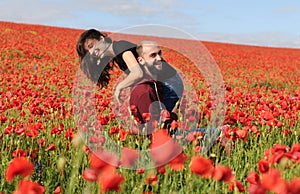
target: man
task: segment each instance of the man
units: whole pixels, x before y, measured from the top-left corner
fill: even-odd
[[[165,106],[162,102],[162,98],[164,83],[160,81],[161,73],[168,74],[164,68],[166,64],[162,57],[162,52],[159,45],[154,41],[142,41],[137,47],[137,52],[139,56],[137,59],[140,64],[144,74],[144,76],[142,80],[132,88],[130,98],[130,105],[132,114],[137,122],[141,124],[148,123],[148,134],[152,132],[154,128],[153,124],[160,119],[160,113],[167,108]],[[168,123],[172,117],[168,117]],[[170,116],[175,116],[174,114],[170,114]],[[172,118],[176,120],[176,117]]]
[[[162,56],[162,52],[158,44],[154,41],[142,41],[137,47],[137,52],[139,56],[137,59],[144,73],[144,77],[142,81],[132,88],[130,98],[130,105],[132,114],[135,118],[138,123],[143,124],[148,123],[147,128],[147,134],[151,134],[155,128],[154,124],[160,119],[161,114],[166,108],[162,102],[162,96],[164,91],[163,87],[165,82],[160,81],[161,75],[167,76],[169,75],[165,75],[169,73],[173,74],[173,72],[164,71],[165,63]],[[221,143],[221,145],[225,148],[226,152],[232,148],[232,145],[226,138],[222,133],[229,126],[225,125],[220,127],[209,130],[208,132],[206,128],[195,128],[184,132],[187,133],[195,131],[200,131],[206,134],[205,138],[211,139],[214,141],[217,137]],[[163,118],[162,120],[164,123],[164,127],[168,128],[168,124],[170,124],[173,120],[177,120],[177,116],[175,113],[171,112],[168,118]],[[178,85],[171,85],[171,89],[179,91],[183,89],[180,85],[178,90]]]
[[[141,42],[137,47],[138,61],[141,65],[146,65],[149,70],[155,76],[154,79],[162,83],[162,89],[161,100],[165,107],[169,112],[174,112],[176,109],[175,105],[179,102],[182,96],[184,88],[182,80],[176,69],[164,60],[162,56],[162,52],[159,45],[154,41],[146,41]]]

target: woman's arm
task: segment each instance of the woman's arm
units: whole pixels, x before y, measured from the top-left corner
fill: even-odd
[[[135,57],[131,51],[127,51],[122,54],[123,59],[128,67],[128,68],[130,72],[127,77],[116,86],[115,97],[120,103],[120,93],[122,90],[123,89],[133,85],[134,84],[141,80],[143,76],[143,72],[138,62]]]

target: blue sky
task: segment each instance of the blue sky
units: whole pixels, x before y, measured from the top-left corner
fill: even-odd
[[[192,0],[188,1],[178,0],[112,0],[108,1],[98,0],[1,0],[0,5],[0,20],[22,23],[38,24],[67,27],[79,29],[97,28],[97,29],[111,32],[136,33],[174,37],[181,36],[172,29],[174,29],[191,34],[193,38],[206,41],[212,41],[256,45],[280,47],[293,47],[300,48],[300,0],[228,0]],[[163,32],[159,29],[149,32],[136,30],[138,25],[140,30],[145,25],[149,25],[166,26],[170,27],[168,32]]]

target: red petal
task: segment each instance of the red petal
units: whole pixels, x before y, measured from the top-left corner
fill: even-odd
[[[23,157],[18,157],[13,159],[12,159],[7,169],[6,170],[6,180],[9,182],[11,182],[15,176],[19,175],[23,177],[29,176],[32,174],[34,166],[27,158]]]

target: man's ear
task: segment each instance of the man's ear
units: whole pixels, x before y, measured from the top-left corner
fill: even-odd
[[[138,57],[137,60],[141,65],[144,65],[145,64],[145,60],[141,57]]]

